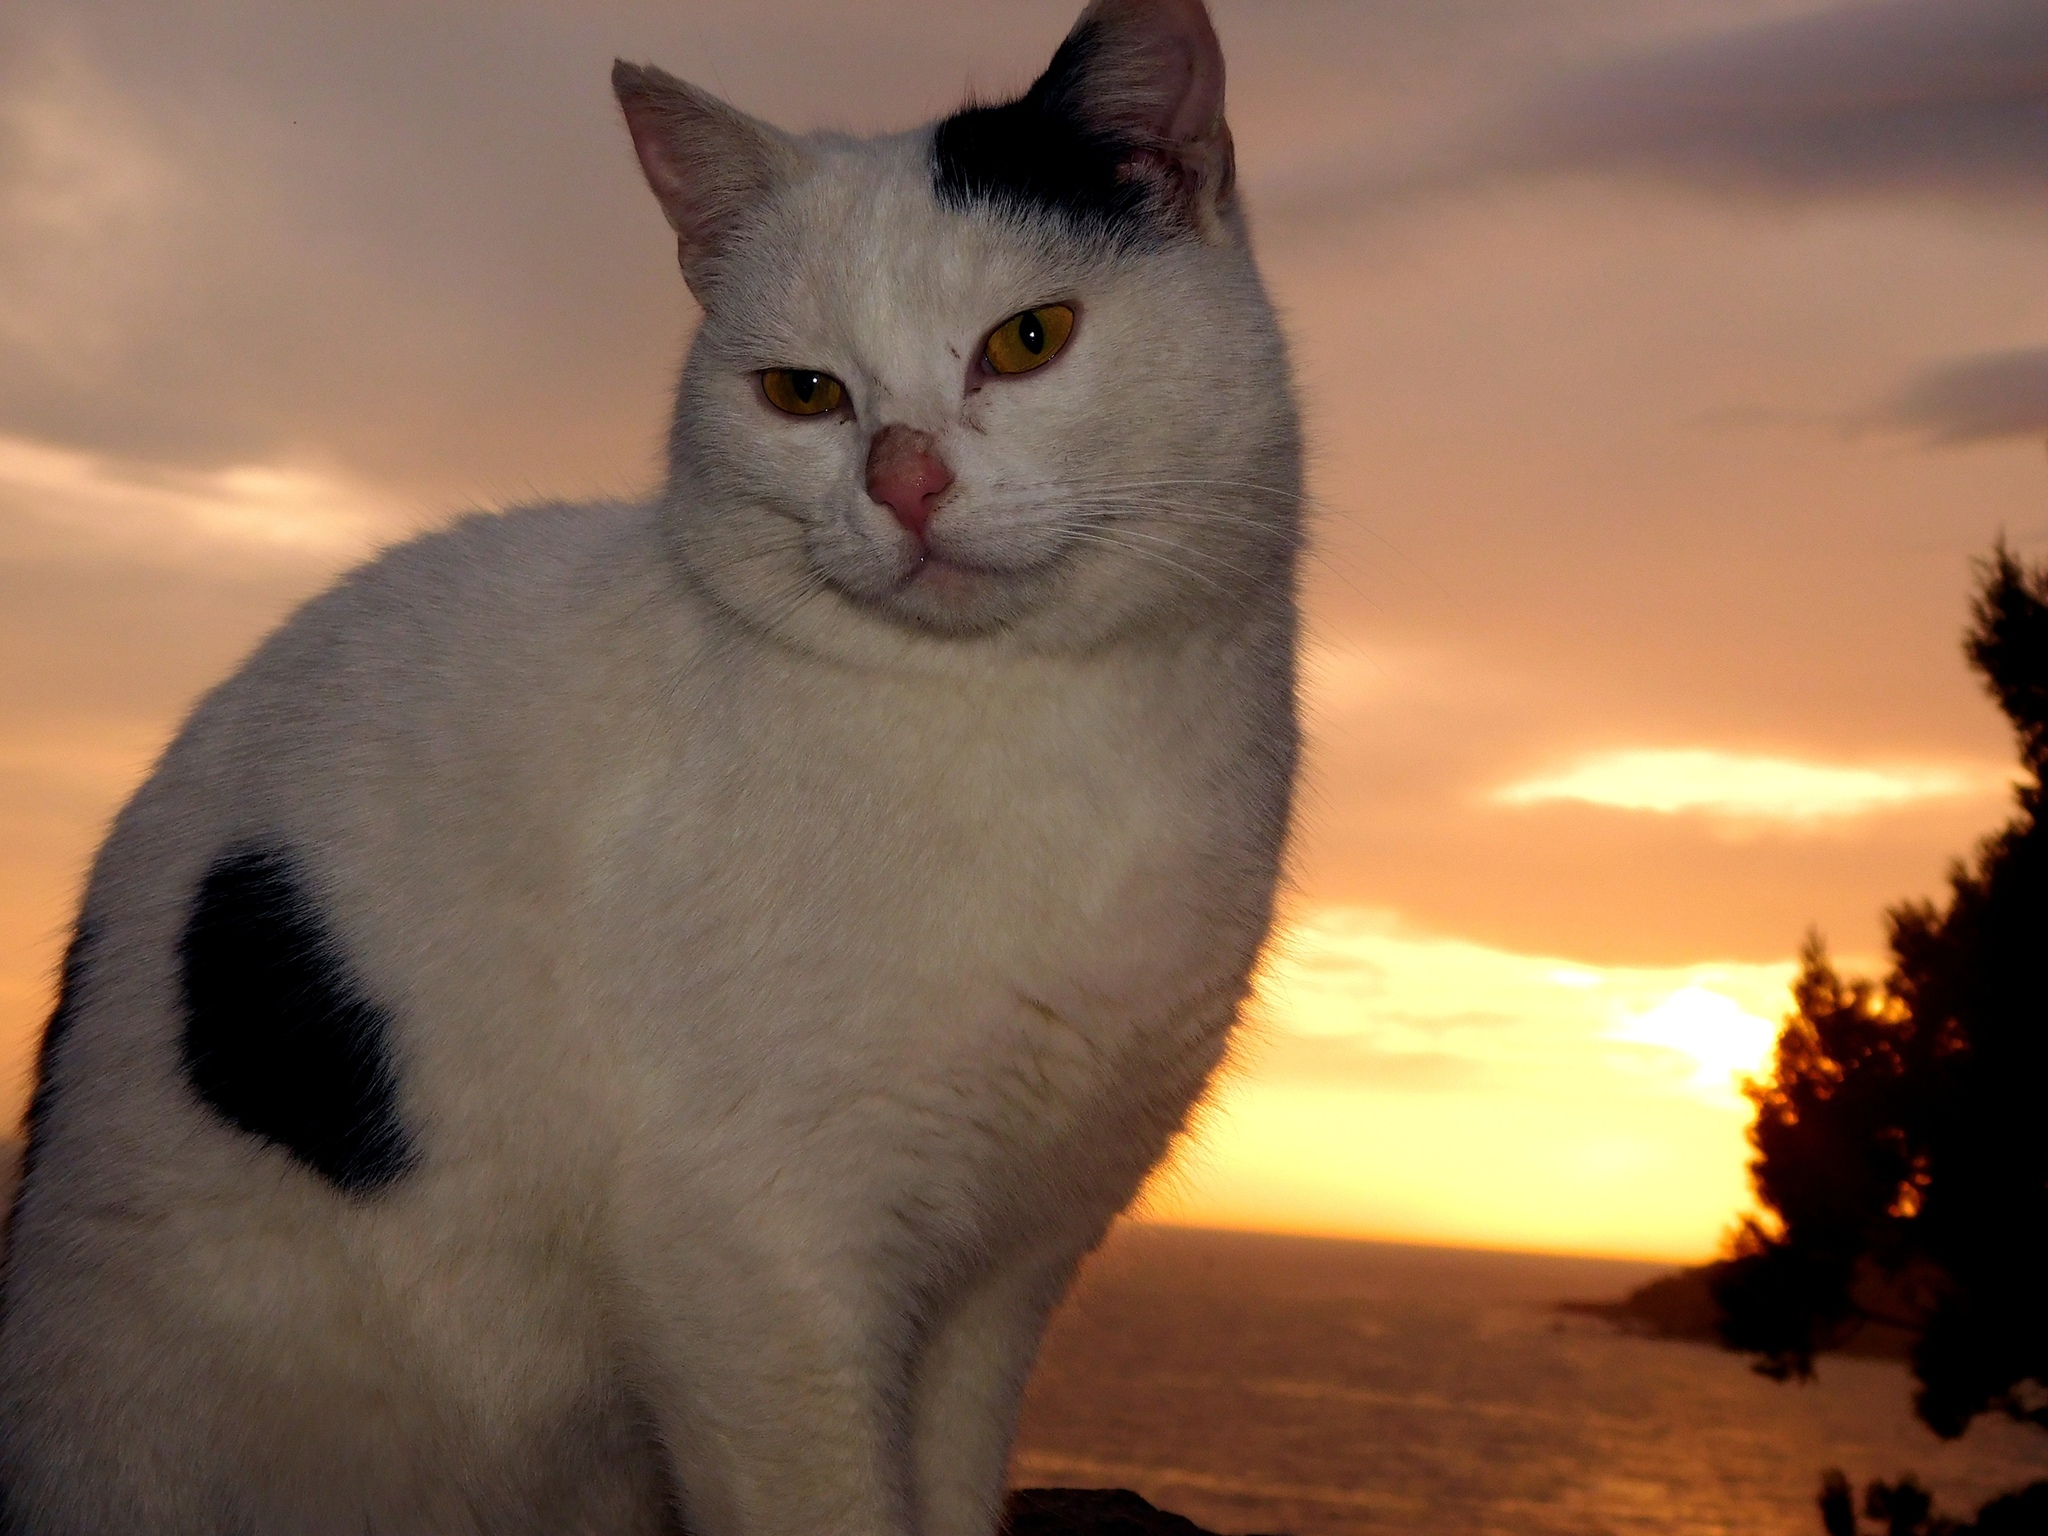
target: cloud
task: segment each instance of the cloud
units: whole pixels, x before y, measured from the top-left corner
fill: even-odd
[[[2048,180],[2048,7],[2035,0],[1856,0],[1820,11],[1661,48],[1553,78],[1533,92],[1495,128],[1494,163],[1505,169],[1581,168],[1643,172],[1738,190],[1797,195],[1903,190],[2025,199],[2039,206]]]
[[[1909,380],[1889,403],[1871,416],[1866,424],[1891,426],[1921,432],[1937,443],[1962,444],[2009,438],[2048,436],[2048,347],[1979,353],[1927,368]]]
[[[1263,1082],[1285,1082],[1327,1086],[1339,1084],[1393,1092],[1437,1092],[1468,1089],[1484,1080],[1483,1064],[1468,1055],[1448,1051],[1384,1049],[1367,1040],[1349,1036],[1299,1033],[1289,1030],[1271,1030],[1241,1048],[1242,1069]]]
[[[1320,906],[1292,914],[1260,975],[1253,1030],[1177,1162],[1150,1186],[1146,1206],[1154,1217],[1186,1222],[1530,1246],[1585,1252],[1706,1254],[1745,1198],[1743,1128],[1749,1114],[1737,1081],[1764,1064],[1797,962],[1606,966],[1421,931],[1385,910]]]
[[[253,0],[182,10],[134,0],[77,8],[29,0],[0,19],[0,432],[122,458],[204,470],[313,455],[385,483],[414,484],[442,501],[621,488],[651,475],[666,391],[689,309],[615,120],[599,27],[558,24],[532,6],[460,9],[416,26],[384,4],[320,17]],[[614,15],[614,44],[630,42],[636,17]]]
[[[1700,962],[1666,966],[1602,966],[1420,931],[1384,910],[1324,906],[1285,922],[1260,973],[1255,1014],[1260,1023],[1244,1050],[1239,1069],[1251,1078],[1399,1091],[1458,1091],[1525,1077],[1605,1071],[1615,1042],[1651,1047],[1682,1060],[1685,1068],[1665,1086],[1725,1099],[1737,1072],[1755,1070],[1777,1031],[1769,1021],[1783,1012],[1791,963]]]
[[[1859,816],[1932,799],[1947,799],[1987,790],[1997,781],[1995,775],[1940,766],[1848,767],[1700,749],[1642,749],[1611,752],[1589,757],[1559,773],[1523,780],[1496,790],[1490,798],[1499,805],[1522,807],[1565,802],[1664,815],[1699,813],[1734,819],[1806,823]]]
[[[662,221],[640,178],[606,81],[614,55],[656,59],[767,116],[793,124],[899,128],[954,102],[975,68],[998,90],[1043,61],[1071,16],[1064,0],[991,7],[847,7],[793,0],[771,25],[746,0],[592,0],[570,8],[529,0],[420,9],[385,0],[314,9],[255,0],[177,6],[161,0],[17,0],[0,8],[0,432],[116,457],[201,470],[312,457],[453,506],[554,495],[629,494],[653,481],[676,363],[693,313]]]
[[[157,238],[172,207],[192,190],[122,98],[79,48],[47,36],[36,47],[20,37],[0,35],[14,47],[14,67],[0,82],[0,293],[0,345],[19,367],[31,358],[73,373],[116,344],[120,318],[133,298],[161,297],[135,291],[149,268],[134,255]]]
[[[1627,1016],[1608,1038],[1676,1054],[1691,1064],[1691,1087],[1708,1096],[1732,1096],[1740,1079],[1763,1075],[1769,1066],[1780,1029],[1774,1018],[1749,1009],[1725,993],[1696,983],[1675,990],[1651,1008]]]
[[[360,559],[416,523],[391,501],[337,474],[289,464],[238,464],[210,471],[131,463],[0,433],[0,525],[8,558],[17,561],[40,546],[123,558],[150,565],[219,567],[225,562],[292,562],[336,569]]]

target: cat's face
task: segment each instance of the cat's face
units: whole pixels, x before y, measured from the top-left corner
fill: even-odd
[[[1077,62],[1071,42],[1035,94],[1063,68],[1072,97],[1093,57],[1105,112],[1181,110],[1196,129],[1174,159],[1149,129],[1138,152],[1087,119],[1077,146],[1070,101],[977,110],[919,132],[883,140],[789,139],[725,112],[723,222],[709,238],[671,211],[705,315],[686,370],[673,434],[672,535],[682,560],[726,603],[759,622],[816,645],[876,626],[946,639],[1000,633],[1039,648],[1087,647],[1122,628],[1251,603],[1289,581],[1298,526],[1298,450],[1282,346],[1231,199],[1217,59],[1212,100],[1184,102],[1198,59],[1147,97],[1124,73],[1103,81],[1099,36]],[[1084,15],[1079,38],[1106,8],[1129,20],[1207,23],[1194,0],[1124,0]]]

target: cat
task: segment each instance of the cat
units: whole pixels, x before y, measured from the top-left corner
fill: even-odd
[[[1048,1311],[1189,1117],[1224,1052],[1274,911],[1294,782],[1301,441],[1283,339],[1255,264],[1234,179],[1219,45],[1200,0],[1094,0],[1025,95],[879,139],[783,133],[654,68],[619,64],[613,86],[703,315],[680,376],[665,487],[646,504],[546,505],[472,517],[386,553],[305,606],[199,705],[112,827],[91,871],[40,1063],[0,1319],[0,1525],[33,1534],[690,1533],[704,1536],[990,1536],[1019,1398]]]

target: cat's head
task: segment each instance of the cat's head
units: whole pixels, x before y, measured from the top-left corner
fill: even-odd
[[[1200,0],[1094,0],[1031,90],[1008,105],[972,106],[929,128],[878,139],[785,134],[656,69],[619,64],[613,77],[644,170],[678,238],[683,274],[705,311],[679,390],[665,512],[677,556],[728,607],[798,643],[843,652],[923,634],[946,643],[980,635],[1035,649],[1084,649],[1131,630],[1220,621],[1289,601],[1299,525],[1299,445],[1282,341],[1252,260],[1236,196],[1219,47]]]

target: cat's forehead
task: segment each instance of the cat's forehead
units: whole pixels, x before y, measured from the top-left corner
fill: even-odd
[[[808,339],[830,337],[865,348],[908,332],[931,333],[990,326],[1020,307],[1063,297],[1106,263],[1101,245],[1061,226],[1059,221],[949,205],[936,192],[929,130],[871,141],[821,136],[806,143],[807,173],[782,190],[767,211],[755,245],[763,266],[757,300],[774,313],[759,317]]]

